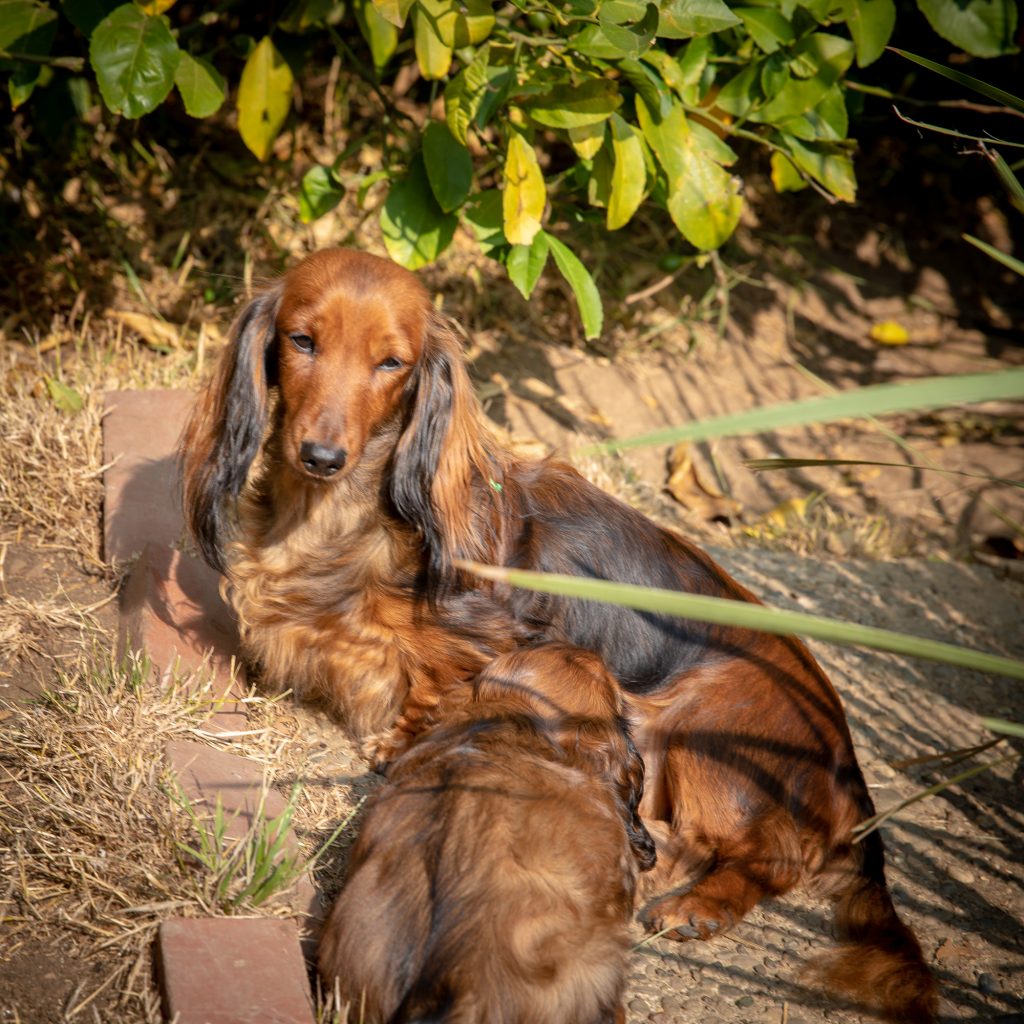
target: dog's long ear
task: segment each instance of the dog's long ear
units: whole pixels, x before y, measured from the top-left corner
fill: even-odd
[[[625,738],[626,755],[619,767],[617,784],[623,805],[626,832],[640,871],[647,871],[654,867],[656,860],[655,842],[640,818],[639,808],[643,795],[645,769],[643,760],[629,733],[627,724],[624,719],[619,721]]]
[[[493,533],[501,519],[498,507],[504,474],[502,453],[489,437],[467,372],[458,338],[439,314],[430,313],[422,356],[407,386],[405,425],[396,447],[390,475],[390,496],[398,515],[421,531],[428,556],[428,593],[436,594],[454,583],[453,558],[486,559],[492,547]]]
[[[185,522],[205,559],[212,567],[224,572],[224,549],[229,529],[231,506],[245,483],[251,465],[260,448],[268,416],[268,387],[275,383],[276,369],[274,358],[275,323],[281,292],[280,285],[252,299],[235,321],[228,346],[211,381],[199,396],[178,448]]]

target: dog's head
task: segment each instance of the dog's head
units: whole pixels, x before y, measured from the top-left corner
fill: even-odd
[[[607,781],[615,794],[625,829],[641,871],[651,869],[655,862],[655,844],[639,816],[639,806],[643,795],[644,763],[632,739],[625,718],[621,690],[597,654],[561,643],[548,643],[518,650],[495,659],[475,681],[474,688],[477,700],[499,700],[518,705],[540,721],[571,761],[587,772]]]
[[[388,260],[352,250],[334,249],[313,253],[245,308],[233,327],[231,341],[215,377],[197,407],[182,443],[186,518],[207,560],[221,569],[230,504],[238,496],[265,435],[270,413],[269,390],[277,387],[278,400],[274,423],[278,468],[300,486],[330,488],[351,476],[362,462],[371,442],[389,449],[381,484],[396,513],[423,533],[435,577],[449,573],[452,557],[477,557],[479,502],[471,501],[471,487],[502,472],[484,451],[477,406],[454,332],[434,310],[425,289],[414,275]]]

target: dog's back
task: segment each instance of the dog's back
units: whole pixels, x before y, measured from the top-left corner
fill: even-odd
[[[393,766],[388,786],[376,796],[354,849],[350,877],[331,914],[321,944],[320,971],[368,1022],[444,1021],[465,1024],[592,1024],[615,1021],[625,979],[628,933],[639,862],[649,867],[649,857],[632,846],[626,825],[632,811],[607,775],[594,770],[595,761],[563,749],[545,714],[527,710],[533,696],[483,689],[469,706],[423,738]],[[495,664],[516,667],[501,679],[522,678],[519,654]],[[635,757],[624,742],[608,756]]]

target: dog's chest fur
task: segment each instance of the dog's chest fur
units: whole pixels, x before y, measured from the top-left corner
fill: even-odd
[[[330,488],[295,488],[268,474],[264,478],[278,483],[258,483],[243,494],[239,509],[240,536],[229,552],[228,596],[239,618],[244,653],[268,686],[323,704],[342,719],[357,740],[366,741],[392,727],[412,686],[424,676],[445,688],[472,677],[493,655],[493,651],[443,626],[415,593],[415,577],[420,561],[418,537],[405,525],[382,519],[378,503],[365,500],[366,490],[343,481]]]

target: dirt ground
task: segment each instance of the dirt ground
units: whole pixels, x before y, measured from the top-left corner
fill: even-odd
[[[571,452],[592,441],[628,437],[697,418],[874,383],[1020,366],[1021,287],[959,241],[961,229],[1007,245],[1007,218],[983,195],[962,200],[960,223],[941,216],[950,190],[939,182],[908,216],[891,214],[908,197],[891,178],[857,207],[826,208],[817,199],[768,200],[753,178],[754,202],[724,265],[665,272],[655,265],[664,243],[595,251],[593,263],[608,300],[608,327],[599,343],[584,346],[563,285],[546,280],[530,304],[461,243],[424,277],[466,329],[470,367],[489,416],[527,450]],[[994,404],[887,418],[884,425],[841,423],[715,443],[673,453],[678,471],[672,481],[665,446],[576,460],[597,482],[707,545],[749,587],[771,603],[1024,657],[1024,488],[941,471],[1024,479],[1024,404]],[[0,458],[0,740],[26,707],[92,650],[113,646],[119,568],[102,563],[98,396],[110,386],[195,386],[228,324],[230,308],[183,298],[154,270],[152,298],[178,336],[166,352],[114,314],[141,305],[117,275],[80,307],[33,334],[24,308],[8,317],[0,343],[6,407]],[[1019,756],[899,811],[884,827],[897,906],[917,932],[943,987],[943,1020],[1024,1022],[1024,804]],[[824,907],[796,896],[762,906],[728,936],[707,944],[646,943],[635,951],[628,1007],[629,1024],[859,1023],[861,1015],[817,997],[800,982],[800,967],[830,942]],[[985,741],[981,715],[1024,722],[1024,693],[1019,683],[858,650],[811,645],[846,702],[858,751],[880,809],[983,760],[995,761],[1020,750],[1008,741],[957,767],[911,762]],[[87,931],[108,921],[79,927],[67,887],[36,906],[22,898],[25,864],[0,826],[0,1021],[152,1020],[153,1001],[122,999],[134,976],[111,974],[112,953]],[[277,744],[246,751],[283,764],[276,783],[286,789],[292,761],[303,764],[314,791],[338,793],[337,815],[375,785],[336,727],[307,709],[283,708],[273,720]],[[284,228],[281,213],[268,213],[277,254],[262,270],[342,233],[353,212],[342,208],[312,229]],[[898,462],[909,469],[862,465],[752,473],[743,461],[765,455]],[[54,413],[43,381],[61,374],[86,400],[78,421]],[[74,502],[49,519],[45,511],[58,457]],[[870,339],[871,327],[891,319],[907,328],[909,343],[889,348]],[[24,768],[9,756],[0,766],[0,818],[9,812],[4,786]],[[176,213],[149,258],[169,258]],[[150,229],[134,213],[122,211],[126,238]],[[327,889],[337,885],[337,863],[319,876]],[[231,246],[217,235],[218,260]]]

